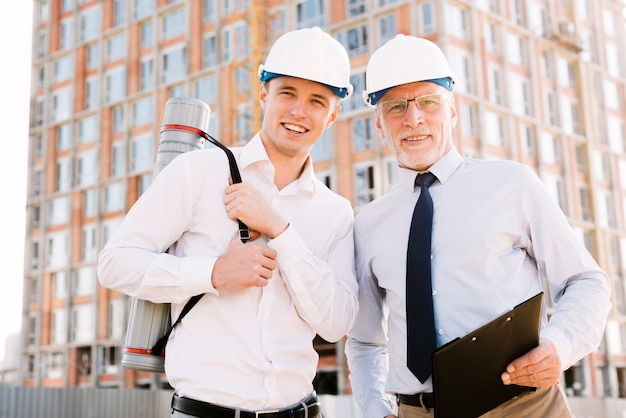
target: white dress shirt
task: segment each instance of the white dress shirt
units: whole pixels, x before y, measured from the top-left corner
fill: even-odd
[[[530,167],[511,161],[494,161],[463,159],[454,148],[428,170],[439,179],[429,188],[434,206],[432,249],[431,255],[434,309],[439,346],[476,329],[544,289],[543,281],[557,307],[548,324],[544,308],[541,336],[555,343],[564,370],[590,352],[600,343],[610,305],[610,284],[608,278],[582,244],[558,206]],[[406,366],[406,331],[405,284],[407,243],[412,213],[420,192],[412,186],[418,172],[400,168],[400,183],[358,213],[355,220],[356,269],[359,286],[359,313],[349,336],[346,349],[353,391],[365,417],[380,418],[392,412],[384,393],[409,394],[432,391],[431,378],[422,385]]]
[[[260,138],[257,134],[246,146],[233,149],[244,181],[256,187],[289,223],[287,230],[273,240],[260,238],[245,245],[265,245],[277,251],[278,267],[266,288],[255,287],[242,291],[218,291],[211,286],[213,265],[237,234],[238,224],[227,216],[223,201],[230,174],[227,158],[221,149],[208,149],[189,152],[177,157],[162,170],[153,183],[134,205],[100,254],[97,276],[103,286],[158,303],[172,303],[172,319],[176,319],[190,296],[206,293],[173,332],[166,347],[165,367],[168,380],[179,395],[203,401],[253,410],[282,407],[296,403],[311,392],[318,359],[312,343],[316,333],[328,341],[335,341],[346,335],[357,313],[357,287],[354,270],[353,211],[347,200],[332,192],[315,177],[310,159],[299,179],[280,190],[273,184],[274,168],[268,158]]]

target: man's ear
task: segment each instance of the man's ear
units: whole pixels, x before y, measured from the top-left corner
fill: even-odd
[[[338,117],[341,111],[341,107],[342,106],[338,105],[337,106],[330,116],[325,128],[325,129],[329,129],[336,120]]]
[[[265,110],[266,108],[267,94],[268,96],[267,86],[267,82],[264,82],[260,84],[259,89],[259,102],[262,109]]]

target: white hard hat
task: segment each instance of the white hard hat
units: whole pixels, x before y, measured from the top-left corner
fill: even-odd
[[[318,27],[314,27],[296,30],[286,33],[276,40],[270,51],[264,64],[259,65],[258,73],[260,80],[264,82],[278,76],[290,76],[315,81],[328,87],[342,99],[349,97],[353,91],[353,87],[350,83],[350,63],[348,55],[342,44]]]
[[[388,41],[372,54],[367,67],[366,76],[366,89],[363,93],[363,99],[366,104],[373,107],[387,90],[400,85],[420,81],[430,81],[441,85],[450,91],[453,90],[455,74],[450,70],[447,59],[439,47],[434,43],[426,39],[398,34],[392,39]]]

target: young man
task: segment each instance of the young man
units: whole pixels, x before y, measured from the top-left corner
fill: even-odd
[[[430,355],[434,349],[483,325],[546,288],[557,307],[548,322],[544,308],[539,345],[512,362],[502,373],[502,383],[540,388],[507,402],[487,413],[484,417],[567,417],[570,413],[558,383],[562,372],[599,345],[610,306],[610,282],[581,243],[562,213],[531,168],[512,161],[486,161],[463,158],[454,147],[452,133],[458,117],[452,95],[454,76],[442,51],[427,39],[398,35],[371,55],[367,70],[365,102],[375,108],[377,132],[389,146],[399,165],[399,183],[386,194],[360,211],[355,220],[355,242],[360,311],[349,335],[346,349],[353,391],[366,418],[394,417],[393,402],[397,401],[400,418],[434,416]],[[431,200],[432,226],[420,234],[431,240],[424,246],[422,252],[408,254],[410,226],[420,224],[425,215],[412,216],[422,195]],[[432,340],[421,359],[412,360],[422,348],[408,349],[408,335],[415,333],[417,343]],[[410,293],[414,283],[426,280],[429,289]],[[411,325],[407,327],[409,312],[426,306]],[[418,257],[426,266],[423,273],[413,274]],[[430,326],[426,331],[416,331],[421,323]],[[418,295],[426,295],[425,302],[417,302]],[[422,184],[424,177],[430,177],[431,182]]]
[[[189,152],[175,158],[159,175],[128,213],[121,225],[99,256],[98,276],[102,285],[156,303],[172,303],[172,318],[176,318],[190,296],[206,294],[174,330],[166,347],[165,367],[168,380],[175,390],[172,416],[231,417],[320,417],[320,409],[312,385],[318,358],[311,342],[316,334],[331,342],[340,339],[350,328],[357,313],[357,286],[354,274],[353,237],[353,212],[349,201],[333,193],[315,177],[309,151],[340,114],[340,101],[351,94],[349,58],[341,44],[317,27],[288,32],[276,41],[258,72],[262,83],[258,96],[264,112],[261,130],[243,147],[233,149],[244,182],[231,185],[227,159],[222,150],[212,149]],[[244,245],[239,239],[237,219],[249,226],[253,239]]]

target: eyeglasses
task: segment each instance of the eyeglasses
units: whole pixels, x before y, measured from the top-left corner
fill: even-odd
[[[381,110],[384,116],[401,116],[405,114],[408,108],[409,102],[414,101],[419,110],[423,112],[430,113],[434,112],[439,109],[443,101],[451,96],[447,93],[440,93],[436,94],[430,94],[416,97],[412,99],[399,99],[378,103],[377,108]]]

